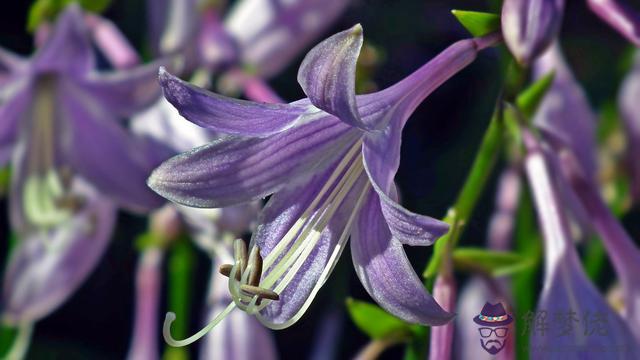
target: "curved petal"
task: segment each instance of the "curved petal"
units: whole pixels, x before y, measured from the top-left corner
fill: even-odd
[[[636,201],[640,200],[640,161],[637,160],[640,158],[640,104],[637,99],[640,99],[640,53],[636,51],[633,69],[626,75],[621,87],[618,97],[618,106],[627,141],[626,157],[628,170],[631,178],[632,193]]]
[[[410,323],[418,323],[426,325],[443,325],[452,319],[454,315],[442,309],[432,296],[427,292],[407,258],[402,245],[399,240],[393,237],[382,215],[379,201],[372,191],[362,209],[351,235],[351,248],[353,261],[356,272],[366,290],[379,305],[392,314]]]
[[[69,74],[76,75],[81,75],[85,74],[94,68],[95,62],[93,54],[93,50],[90,43],[88,30],[85,25],[82,10],[78,4],[74,3],[66,7],[66,10],[58,17],[52,33],[48,40],[38,51],[33,60],[33,65],[36,70],[42,72],[53,72],[58,71]]]
[[[291,127],[304,116],[305,108],[310,106],[297,105],[260,103],[236,99],[209,92],[181,80],[161,69],[159,77],[166,99],[178,109],[179,113],[193,123],[211,130],[227,134],[245,136],[264,136],[280,132]]]
[[[640,13],[622,1],[614,0],[587,0],[587,3],[593,12],[599,16],[603,20],[625,37],[625,38],[636,46],[640,46]]]
[[[20,123],[31,102],[31,90],[29,82],[17,80],[5,85],[0,92],[0,101],[2,101],[0,108],[0,167],[3,167],[9,160],[14,146],[18,136],[18,132],[21,125]]]
[[[367,130],[375,128],[361,119],[357,106],[355,90],[355,75],[357,61],[363,41],[362,28],[358,23],[352,28],[333,35],[316,46],[306,55],[298,71],[298,81],[310,101],[317,107],[339,118],[346,123],[352,126]]]
[[[393,191],[393,180],[399,165],[402,125],[402,121],[395,121],[383,131],[367,134],[363,146],[363,159],[365,169],[380,200],[381,211],[394,238],[404,244],[418,246],[430,245],[439,237],[446,233],[449,228],[448,224],[436,219],[411,212],[401,206],[389,196]]]
[[[85,182],[77,179],[73,186],[74,193],[84,196],[86,202],[83,209],[67,222],[45,233],[39,231],[31,233],[20,240],[19,244],[12,252],[4,279],[2,298],[3,309],[2,318],[11,323],[34,322],[53,312],[73,294],[89,275],[98,263],[108,244],[116,213],[114,205]]]
[[[148,181],[150,187],[164,197],[175,202],[194,207],[223,207],[261,198],[274,192],[293,179],[304,182],[312,173],[321,171],[330,164],[350,145],[359,137],[360,133],[345,125],[337,119],[318,112],[298,126],[267,138],[249,138],[226,137],[173,158],[165,162],[153,172]]]
[[[160,86],[158,85],[156,75],[159,68],[167,62],[163,60],[158,61],[131,69],[114,71],[105,73],[93,72],[78,81],[78,92],[73,96],[82,97],[90,97],[102,106],[105,110],[117,116],[124,117],[128,117],[151,106],[160,96]]]
[[[262,317],[277,325],[285,323],[304,310],[304,306],[310,302],[315,295],[314,289],[320,282],[324,282],[326,278],[322,279],[322,274],[327,266],[332,266],[329,262],[333,252],[344,232],[349,231],[347,227],[351,216],[355,209],[357,201],[366,183],[366,177],[361,175],[359,179],[339,206],[336,212],[331,218],[327,227],[323,229],[319,240],[292,280],[280,294],[280,300],[273,302],[261,312]],[[336,168],[336,163],[324,172],[316,175],[309,181],[296,186],[288,186],[273,195],[261,213],[258,227],[252,239],[253,243],[260,247],[263,258],[269,255],[277,245],[311,205]],[[320,207],[312,209],[309,217],[318,216],[327,209]],[[330,192],[335,188],[335,184],[325,191]],[[268,276],[270,272],[266,271],[263,277]],[[311,241],[309,237],[302,241]],[[286,248],[290,249],[294,241]]]
[[[81,173],[101,191],[115,199],[118,204],[135,211],[144,211],[161,205],[163,200],[146,187],[146,179],[160,159],[156,158],[154,150],[148,143],[129,134],[98,107],[86,97],[83,102],[65,95],[62,99],[63,112],[70,124],[71,136],[71,150],[69,156],[74,168]]]

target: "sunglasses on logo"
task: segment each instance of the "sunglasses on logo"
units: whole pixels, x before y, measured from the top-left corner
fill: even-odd
[[[484,338],[490,337],[493,332],[496,336],[502,338],[506,336],[507,334],[508,328],[506,327],[494,328],[485,327],[481,327],[483,328],[479,328],[480,335]]]

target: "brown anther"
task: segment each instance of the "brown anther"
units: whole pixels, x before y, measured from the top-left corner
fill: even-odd
[[[230,277],[233,266],[232,264],[222,264],[219,268],[219,273],[223,275],[223,276]],[[237,270],[235,276],[236,280],[239,281],[241,280],[241,274],[239,270]]]
[[[260,249],[258,246],[254,246],[251,251],[249,258],[251,262],[251,273],[249,277],[248,284],[254,286],[258,286],[261,278],[263,261],[260,253]]]
[[[241,239],[236,239],[234,242],[234,256],[236,264],[239,264],[239,273],[242,274],[246,269],[248,260],[247,257],[247,250],[245,242]]]
[[[57,207],[69,210],[74,213],[76,213],[84,207],[86,201],[83,197],[75,195],[65,195],[55,199],[55,204]]]
[[[242,284],[240,287],[241,290],[250,295],[257,296],[260,298],[263,298],[276,301],[279,300],[279,295],[272,290],[266,289],[259,287],[246,284]]]

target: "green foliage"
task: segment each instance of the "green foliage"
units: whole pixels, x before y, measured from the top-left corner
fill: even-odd
[[[35,31],[38,26],[45,22],[54,20],[64,9],[68,5],[75,2],[79,3],[82,8],[91,12],[100,13],[106,10],[110,4],[112,0],[36,0],[29,10],[27,21],[27,30],[31,32]]]
[[[520,93],[516,99],[516,104],[518,108],[526,118],[531,118],[535,113],[542,100],[552,84],[556,73],[552,71],[539,79],[529,86],[523,91]]]
[[[460,270],[466,270],[477,271],[494,276],[501,276],[510,275],[530,268],[536,260],[513,252],[488,250],[480,248],[465,247],[467,248],[458,248],[453,251],[453,259],[455,267]]]
[[[4,196],[4,195],[8,194],[8,190],[10,185],[11,173],[10,167],[6,167],[4,168],[0,168],[0,196]]]
[[[500,18],[497,14],[473,11],[453,10],[451,12],[464,27],[468,31],[475,37],[480,37],[500,30]]]
[[[411,326],[404,322],[400,319],[388,313],[384,310],[376,305],[366,302],[348,298],[346,302],[347,309],[353,322],[360,330],[368,335],[372,339],[383,339],[391,336],[406,335],[407,339],[411,334]]]

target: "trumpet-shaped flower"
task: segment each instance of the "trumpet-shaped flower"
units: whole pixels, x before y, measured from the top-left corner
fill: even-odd
[[[165,322],[165,339],[174,346],[186,345],[205,333],[236,306],[256,316],[264,325],[277,329],[289,326],[299,319],[329,275],[350,235],[353,261],[357,273],[366,290],[383,308],[409,322],[436,325],[447,323],[453,316],[441,308],[425,290],[404,254],[403,245],[428,245],[448,230],[446,224],[432,218],[412,213],[399,205],[393,179],[399,165],[402,127],[418,104],[442,83],[473,61],[480,50],[498,41],[498,36],[459,41],[405,79],[383,91],[356,97],[354,89],[356,60],[362,43],[362,28],[357,26],[326,39],[308,53],[299,70],[298,79],[308,98],[288,104],[265,104],[232,99],[206,92],[161,71],[160,80],[167,99],[190,121],[212,130],[230,135],[169,160],[156,169],[148,181],[151,188],[170,200],[193,207],[220,207],[251,201],[273,194],[261,215],[248,252],[242,243],[235,247],[235,264],[220,269],[230,277],[229,286],[234,302],[201,332],[183,341],[172,340],[169,331],[174,314],[169,314]]]
[[[625,3],[624,0],[587,0],[587,3],[592,11],[632,43],[637,46],[640,46],[640,13]]]
[[[614,358],[631,359],[640,351],[637,341],[628,326],[622,319],[607,303],[595,287],[588,279],[583,270],[572,240],[567,221],[556,185],[551,174],[549,164],[535,140],[528,138],[529,153],[525,161],[525,169],[531,188],[544,240],[545,250],[545,266],[544,285],[538,304],[538,310],[531,323],[531,356],[537,358],[562,353],[563,358],[590,358],[592,354],[614,354]],[[558,316],[567,321],[550,322]],[[554,326],[544,326],[545,322]],[[576,319],[580,326],[575,325]]]

